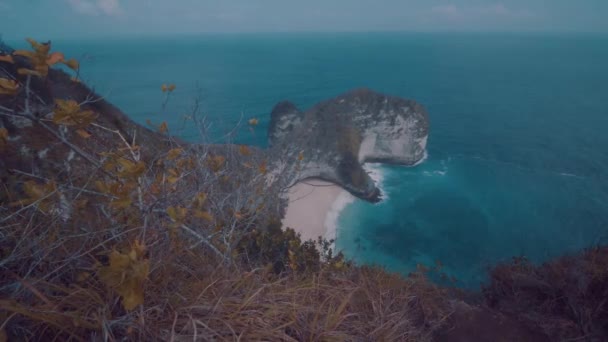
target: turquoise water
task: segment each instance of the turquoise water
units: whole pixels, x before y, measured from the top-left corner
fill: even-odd
[[[265,145],[269,113],[276,102],[288,98],[303,108],[357,86],[418,100],[427,107],[431,120],[428,160],[415,168],[382,167],[384,179],[381,185],[389,199],[376,205],[358,201],[345,208],[339,220],[338,246],[359,263],[378,263],[394,271],[409,272],[419,263],[431,264],[440,259],[447,273],[456,277],[462,286],[475,286],[484,279],[486,267],[519,254],[539,261],[608,240],[608,37],[579,35],[465,34],[279,34],[271,35],[226,35],[138,40],[94,41],[90,42],[54,41],[55,48],[83,60],[83,78],[137,121],[165,121],[182,135],[197,141],[196,129],[181,121],[189,113],[194,96],[201,95],[203,112],[212,122],[213,141],[219,141],[241,118],[260,117],[260,126],[253,132],[244,127],[235,138],[237,142]],[[178,84],[167,111],[162,111],[160,85],[165,82]]]

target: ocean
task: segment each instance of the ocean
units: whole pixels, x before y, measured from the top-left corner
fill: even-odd
[[[183,119],[192,114],[195,99],[200,99],[198,107],[211,125],[205,141],[220,142],[227,140],[265,147],[269,113],[278,101],[289,99],[303,109],[359,86],[419,101],[428,109],[431,124],[427,160],[415,167],[369,165],[385,194],[385,201],[375,205],[358,200],[345,204],[337,216],[337,247],[358,264],[376,264],[404,274],[415,270],[418,264],[432,266],[440,262],[443,271],[463,287],[474,288],[487,279],[487,269],[498,262],[507,261],[517,255],[538,262],[608,241],[608,37],[599,35],[434,33],[321,33],[315,34],[274,34],[216,35],[81,41],[53,41],[54,49],[82,60],[82,79],[139,123],[166,121],[173,132],[192,141],[201,141],[199,131]],[[165,107],[162,83],[174,83],[177,87]],[[238,123],[253,117],[260,119],[258,127],[233,129]],[[24,42],[8,42],[19,47],[26,47]]]

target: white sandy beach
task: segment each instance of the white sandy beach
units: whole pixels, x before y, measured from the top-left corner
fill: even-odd
[[[335,232],[338,214],[353,197],[347,192],[340,187],[332,183],[316,179],[310,179],[300,182],[293,186],[289,192],[289,203],[285,217],[282,221],[283,227],[293,228],[297,232],[301,234],[303,241],[311,239],[316,241],[319,236],[329,239],[335,238],[336,232]]]

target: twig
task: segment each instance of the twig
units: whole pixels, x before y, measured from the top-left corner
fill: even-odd
[[[0,223],[6,222],[15,216],[28,209],[34,206],[35,206],[42,201],[50,197],[55,194],[58,190],[55,190],[44,196],[32,203],[20,209],[8,216],[0,220]]]
[[[31,114],[30,110],[30,106],[29,102],[30,98],[30,91],[31,93],[30,87],[31,79],[31,75],[27,75],[26,84],[26,94],[25,107],[25,111],[27,114]]]
[[[99,162],[88,155],[83,151],[79,148],[68,141],[56,132],[42,121],[37,121],[39,124],[56,137],[63,143],[67,145],[69,147],[75,152],[97,167],[101,167],[100,166]]]
[[[193,230],[187,226],[181,223],[180,227],[182,228],[199,239],[219,256],[221,257],[224,262],[228,262],[230,260],[224,255],[214,246],[204,237]]]
[[[113,199],[117,197],[106,194],[90,190],[85,189],[83,188],[66,185],[62,185],[63,188],[67,188],[68,189],[86,193],[99,196],[102,196]],[[15,169],[11,169],[8,171],[12,172],[38,179],[46,181],[50,181],[50,179],[22,171]],[[93,175],[89,178],[89,182],[91,178],[92,180]]]

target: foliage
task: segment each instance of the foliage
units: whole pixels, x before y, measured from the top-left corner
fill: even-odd
[[[404,279],[378,270],[353,267],[341,255],[333,256],[329,241],[305,242],[291,229],[282,230],[278,220],[280,189],[267,183],[270,165],[265,154],[251,147],[231,145],[188,145],[172,137],[165,121],[152,132],[130,123],[126,117],[110,116],[112,108],[83,85],[52,66],[63,64],[78,72],[79,63],[51,50],[51,44],[29,40],[33,51],[16,51],[0,60],[10,66],[0,79],[0,116],[0,162],[9,172],[1,168],[0,211],[0,335],[19,340],[109,340],[126,339],[153,340],[201,338],[207,340],[351,340],[362,337],[369,340],[425,340],[446,314],[442,291],[420,278]],[[176,85],[163,85],[160,90],[166,93],[165,107]],[[254,118],[247,123],[253,127],[259,123]]]
[[[0,78],[0,95],[14,95],[18,93],[19,89],[19,85],[16,81],[8,79],[2,78]]]
[[[13,52],[13,56],[22,56],[27,58],[31,64],[31,68],[21,68],[17,70],[20,75],[28,75],[46,77],[49,71],[49,67],[59,63],[62,63],[74,70],[79,70],[79,63],[73,59],[66,60],[63,54],[59,52],[50,53],[51,47],[51,42],[44,43],[40,43],[30,38],[26,39],[32,47],[33,51],[21,50],[17,50]]]
[[[167,85],[168,84],[163,84],[161,87],[162,92],[172,92],[176,89],[176,85],[175,84],[171,84]]]
[[[149,261],[145,256],[145,247],[137,241],[128,253],[121,253],[115,250],[110,253],[108,265],[100,267],[98,271],[98,277],[105,285],[114,290],[121,296],[123,307],[127,310],[131,310],[144,303],[144,282],[148,276],[149,272]]]
[[[0,151],[1,151],[7,146],[8,142],[9,134],[8,136],[8,131],[6,128],[2,127],[0,129]]]
[[[82,110],[79,104],[73,100],[66,100],[56,99],[55,102],[56,106],[54,111],[53,122],[57,125],[86,127],[93,123],[97,115],[93,111],[87,110]]]
[[[600,341],[608,335],[608,248],[596,247],[587,250],[580,255],[563,257],[555,261],[536,266],[524,258],[514,258],[511,263],[499,265],[492,270],[490,277],[491,281],[483,290],[488,302],[492,307],[516,316],[530,325],[539,327],[553,340],[573,340]]]
[[[321,264],[320,256],[313,241],[302,242],[300,236],[292,229],[282,230],[280,222],[274,221],[265,229],[257,229],[250,232],[241,242],[238,247],[238,251],[244,260],[251,264],[263,266],[270,264],[275,273],[279,274],[287,270],[309,272],[318,271]]]

